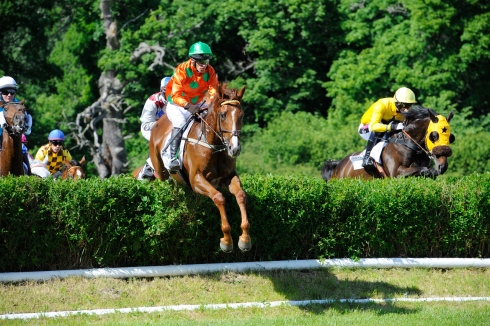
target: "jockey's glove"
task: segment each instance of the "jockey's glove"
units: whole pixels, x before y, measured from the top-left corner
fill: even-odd
[[[192,114],[194,114],[199,111],[201,105],[199,104],[194,104],[188,103],[185,107],[185,109],[189,111]]]
[[[391,125],[391,130],[394,131],[400,131],[404,129],[404,127],[403,123],[392,122]]]
[[[30,114],[26,114],[27,119],[26,128],[27,130],[23,133],[26,135],[30,135],[32,126],[32,116]]]

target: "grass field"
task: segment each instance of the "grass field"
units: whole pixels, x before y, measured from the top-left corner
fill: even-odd
[[[0,314],[84,310],[110,308],[153,307],[177,305],[202,305],[200,309],[192,311],[162,311],[150,313],[137,312],[108,314],[99,316],[90,315],[22,320],[0,320],[0,325],[212,325],[414,325],[488,325],[490,320],[490,301],[458,302],[396,302],[315,304],[300,307],[284,305],[277,307],[225,309],[207,309],[204,304],[230,304],[234,303],[334,299],[375,299],[461,297],[490,297],[490,271],[485,269],[321,269],[317,270],[234,273],[230,272],[203,275],[146,279],[94,279],[72,278],[42,282],[28,282],[0,285]]]

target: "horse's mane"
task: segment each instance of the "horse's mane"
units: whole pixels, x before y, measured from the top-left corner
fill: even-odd
[[[238,89],[231,88],[227,88],[228,83],[220,83],[220,86],[223,91],[223,98],[226,99],[237,99],[238,97]]]
[[[435,115],[439,115],[434,110],[430,108],[426,108],[420,105],[416,105],[406,112],[401,113],[407,122],[407,124],[413,121],[418,120],[424,120],[428,118],[429,118],[429,110]]]

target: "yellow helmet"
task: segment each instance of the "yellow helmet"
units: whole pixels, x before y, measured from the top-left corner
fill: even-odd
[[[405,87],[401,87],[395,92],[394,99],[396,102],[405,103],[416,103],[416,98],[414,92],[410,89]]]

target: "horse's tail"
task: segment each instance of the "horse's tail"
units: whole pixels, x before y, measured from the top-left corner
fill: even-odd
[[[322,168],[322,177],[325,181],[329,181],[330,180],[335,169],[338,165],[340,161],[341,160],[336,160],[328,159],[324,164]]]

